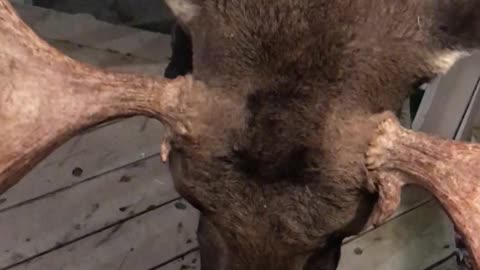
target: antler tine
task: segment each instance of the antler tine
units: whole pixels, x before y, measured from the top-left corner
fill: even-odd
[[[136,114],[143,114],[157,118],[170,127],[173,132],[185,134],[188,130],[187,116],[189,111],[184,103],[194,85],[202,87],[189,76],[171,80],[149,76],[108,72],[76,61],[62,54],[40,38],[24,23],[7,0],[0,0],[0,139],[0,194],[17,182],[35,165],[57,147],[86,127],[114,118]]]
[[[376,131],[376,136],[373,140],[367,154],[367,167],[370,171],[373,180],[377,185],[381,196],[373,216],[388,217],[395,209],[391,205],[398,205],[400,193],[400,186],[407,184],[417,184],[430,191],[439,201],[465,240],[473,258],[476,269],[480,269],[480,239],[477,234],[480,229],[480,144],[455,141],[438,138],[433,136],[403,128],[396,119],[390,118],[381,123]],[[386,213],[377,213],[386,209]]]

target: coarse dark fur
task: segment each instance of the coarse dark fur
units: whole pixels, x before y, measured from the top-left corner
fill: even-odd
[[[173,137],[170,165],[177,190],[203,213],[198,233],[201,250],[202,269],[336,269],[340,255],[341,242],[345,237],[358,233],[365,225],[377,197],[367,186],[363,158],[370,132],[375,125],[367,117],[385,110],[398,111],[414,85],[432,78],[444,69],[436,60],[445,50],[470,50],[478,46],[480,39],[480,0],[268,0],[180,0],[199,7],[198,15],[189,21],[180,18],[182,27],[176,27],[173,56],[166,75],[170,78],[192,72],[195,78],[205,83],[214,96],[228,101],[229,106],[211,107],[207,104],[200,120],[202,128],[195,140]]]

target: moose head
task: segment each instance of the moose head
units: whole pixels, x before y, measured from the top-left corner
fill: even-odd
[[[142,114],[157,118],[169,128],[170,134],[163,146],[163,155],[169,162],[176,189],[202,213],[199,235],[203,269],[335,269],[338,263],[342,240],[365,227],[378,197],[375,187],[369,184],[364,156],[374,128],[384,117],[383,110],[398,111],[415,84],[447,71],[458,59],[467,55],[480,42],[480,25],[475,13],[480,9],[480,0],[439,1],[285,0],[272,1],[254,0],[219,1],[209,0],[167,0],[190,46],[186,46],[186,67],[192,67],[192,73],[171,79],[104,71],[78,62],[63,55],[36,36],[18,16],[7,0],[0,0],[0,136],[0,193],[13,185],[52,150],[85,128],[113,118]]]

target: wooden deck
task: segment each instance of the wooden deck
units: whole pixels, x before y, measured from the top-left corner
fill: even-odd
[[[166,270],[201,269],[195,234],[199,213],[175,192],[167,167],[159,161],[159,143],[164,128],[156,121],[141,117],[134,117],[93,128],[69,141],[40,164],[19,184],[0,197],[0,270],[144,270],[157,269]],[[404,194],[401,207],[387,224],[374,230],[367,230],[360,235],[346,240],[339,270],[365,269],[394,270],[456,270],[452,226],[443,212],[429,195],[418,189],[410,188]],[[16,5],[20,14],[39,34],[66,54],[82,61],[108,68],[162,74],[169,55],[169,36],[103,23],[85,15],[69,15],[38,8]]]

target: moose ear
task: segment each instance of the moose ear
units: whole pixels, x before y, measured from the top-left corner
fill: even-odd
[[[166,3],[172,11],[175,16],[176,17],[181,21],[184,23],[188,23],[189,22],[199,14],[200,12],[201,7],[197,1],[193,0],[165,0]]]

